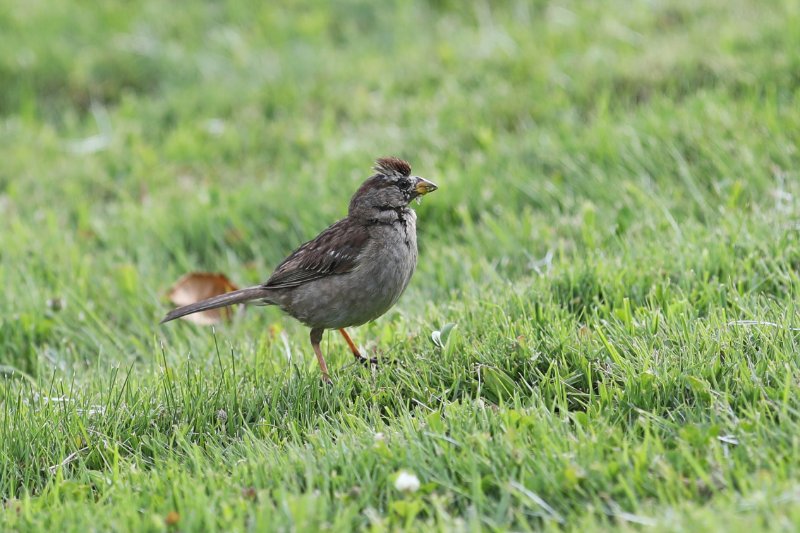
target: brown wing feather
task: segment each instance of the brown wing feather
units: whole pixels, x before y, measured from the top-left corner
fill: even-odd
[[[352,271],[358,264],[359,255],[369,239],[369,234],[366,228],[347,219],[343,219],[322,232],[314,239],[302,245],[281,263],[263,286],[267,288],[291,288],[326,276],[341,274]]]

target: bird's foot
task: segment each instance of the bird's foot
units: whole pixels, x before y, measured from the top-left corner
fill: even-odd
[[[364,356],[359,353],[353,353],[354,357],[356,361],[364,366],[373,366],[377,367],[379,365],[379,361],[377,357],[368,358]]]
[[[365,367],[369,366],[373,368],[388,366],[401,365],[401,361],[393,358],[387,359],[383,350],[377,349],[378,353],[383,356],[379,358],[377,355],[370,357],[364,357],[360,352],[353,354],[356,362],[359,363]]]

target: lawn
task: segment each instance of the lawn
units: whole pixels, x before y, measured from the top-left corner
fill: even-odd
[[[21,531],[507,530],[790,531],[800,528],[800,7],[791,0],[511,1],[161,2],[0,2],[0,488],[0,530]],[[386,362],[373,371],[355,364],[341,337],[329,331],[322,342],[335,384],[323,385],[305,327],[273,308],[249,308],[214,329],[183,322],[159,326],[170,286],[187,271],[225,272],[239,287],[262,282],[293,248],[345,214],[349,197],[381,155],[398,155],[441,188],[418,206],[420,261],[410,287],[389,314],[352,332],[356,341]],[[445,342],[431,335],[453,325]]]

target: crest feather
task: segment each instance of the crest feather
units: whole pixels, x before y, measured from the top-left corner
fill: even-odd
[[[406,177],[410,175],[411,171],[410,164],[401,159],[394,157],[386,157],[377,159],[374,170],[384,175],[396,173]]]

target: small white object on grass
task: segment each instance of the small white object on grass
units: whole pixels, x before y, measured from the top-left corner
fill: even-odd
[[[406,471],[400,471],[395,481],[395,488],[402,492],[416,492],[420,487],[420,482],[416,475],[413,474]]]
[[[226,124],[224,120],[217,118],[211,118],[206,121],[204,125],[207,133],[211,135],[216,137],[220,136],[224,133],[226,128]]]
[[[440,330],[434,330],[431,335],[431,339],[435,346],[439,348],[443,349],[447,344],[448,339],[452,331],[457,325],[456,323],[448,323],[443,326]]]

